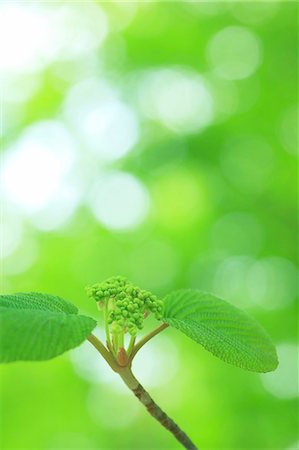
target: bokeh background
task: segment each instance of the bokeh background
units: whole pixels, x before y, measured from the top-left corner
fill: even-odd
[[[1,2],[1,68],[3,77],[1,182],[3,203],[2,227],[2,292],[39,291],[58,294],[76,303],[83,312],[98,318],[96,306],[85,297],[85,286],[119,273],[161,296],[174,288],[189,287],[208,290],[246,310],[263,324],[277,346],[281,365],[275,373],[259,375],[228,366],[175,330],[166,330],[147,345],[135,361],[135,373],[157,401],[203,449],[298,449],[296,410],[298,394],[298,348],[296,328],[296,256],[297,82],[297,4],[293,2],[53,2]],[[180,449],[174,439],[151,418],[87,343],[70,353],[45,363],[16,363],[2,367],[2,449],[72,449]],[[102,335],[100,320],[97,335]]]

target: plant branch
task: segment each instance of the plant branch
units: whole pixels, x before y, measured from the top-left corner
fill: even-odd
[[[190,450],[199,450],[195,445],[180,427],[157,405],[147,392],[134,376],[130,368],[127,367],[122,370],[117,371],[125,383],[138,399],[146,408],[149,413],[165,428],[172,433],[175,438],[183,445],[185,449]]]
[[[119,371],[119,366],[115,360],[111,352],[109,352],[103,344],[95,335],[91,334],[91,335],[87,337],[87,339],[97,350],[103,357],[113,370],[117,372]]]
[[[114,371],[118,373],[128,387],[145,407],[150,414],[165,428],[172,433],[175,438],[188,450],[198,450],[198,449],[180,427],[157,405],[133,374],[130,367],[132,359],[140,348],[153,337],[160,332],[169,326],[164,323],[140,340],[135,347],[133,347],[130,359],[124,368],[115,359],[113,355],[95,335],[91,334],[87,339],[93,345]]]
[[[131,362],[137,353],[142,347],[142,346],[152,338],[165,329],[169,326],[168,324],[164,323],[149,333],[145,336],[134,346],[130,355],[130,360]]]

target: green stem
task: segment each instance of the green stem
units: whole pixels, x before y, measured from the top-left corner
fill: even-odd
[[[118,348],[122,347],[123,349],[124,345],[124,332],[122,332],[119,334],[118,341]]]
[[[112,354],[110,353],[102,343],[95,335],[91,334],[87,339],[98,351],[114,371],[118,372],[119,368],[119,366],[116,361]]]
[[[109,326],[108,321],[108,301],[105,301],[105,304],[103,314],[104,318],[104,322],[106,337],[107,345],[110,351],[113,349],[112,343],[111,342]]]
[[[141,349],[143,345],[159,333],[168,327],[169,325],[165,323],[164,323],[149,333],[145,336],[134,346],[130,355],[130,361],[132,361],[135,356],[140,349]]]
[[[127,354],[130,356],[132,350],[135,343],[136,337],[137,336],[131,336],[130,339],[127,351]]]
[[[149,413],[165,428],[172,433],[175,438],[188,450],[199,450],[195,445],[179,426],[157,405],[147,392],[134,376],[130,368],[126,367],[118,372],[121,377],[125,383],[138,399],[146,408]]]
[[[107,350],[107,349],[97,337],[91,334],[87,339],[99,352],[114,371],[118,373],[128,387],[145,407],[150,414],[165,428],[172,433],[175,438],[188,450],[199,450],[195,445],[180,427],[158,406],[147,392],[134,376],[130,368],[131,362],[131,357],[125,368],[118,364],[112,353]],[[154,330],[142,339],[133,349],[137,349],[134,354],[150,339],[168,326],[166,324],[162,324],[161,326]],[[130,344],[133,340],[133,339],[132,337]]]

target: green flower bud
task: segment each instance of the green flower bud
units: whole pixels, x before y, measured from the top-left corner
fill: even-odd
[[[132,336],[136,336],[137,332],[137,328],[135,327],[131,327],[130,329],[129,327],[129,332]]]
[[[97,301],[99,306],[102,308],[104,307],[108,309],[107,321],[110,326],[112,331],[117,333],[124,332],[128,332],[132,335],[136,335],[138,329],[142,329],[144,320],[148,316],[150,312],[153,313],[156,319],[161,320],[164,305],[162,301],[158,300],[155,295],[134,285],[125,278],[120,276],[110,278],[105,281],[86,288],[87,296]]]

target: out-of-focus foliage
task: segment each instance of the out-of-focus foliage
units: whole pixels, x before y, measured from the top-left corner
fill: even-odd
[[[1,179],[4,202],[2,261],[2,289],[4,293],[23,291],[50,292],[72,300],[83,312],[98,318],[94,303],[85,297],[84,287],[120,273],[159,297],[176,288],[197,288],[209,291],[249,311],[264,326],[278,347],[279,367],[275,372],[261,375],[246,372],[223,363],[176,331],[167,329],[136,357],[135,372],[160,405],[184,428],[201,448],[226,449],[295,449],[298,444],[296,410],[298,394],[296,324],[296,295],[298,271],[296,266],[297,74],[297,4],[293,2],[12,2],[1,2],[1,69],[4,82]],[[113,372],[106,368],[88,342],[76,351],[45,363],[17,363],[2,367],[2,447],[6,449],[130,449],[179,448],[172,438],[147,415]]]

